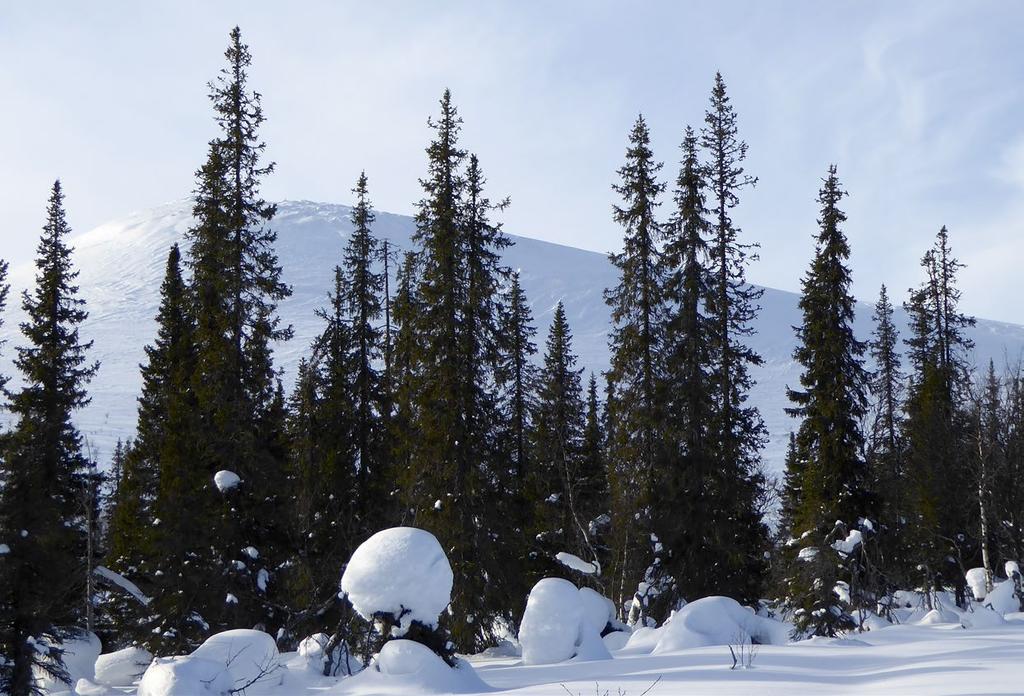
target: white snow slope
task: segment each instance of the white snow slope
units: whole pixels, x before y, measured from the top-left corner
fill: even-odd
[[[172,242],[181,241],[191,221],[190,202],[183,200],[133,214],[72,238],[75,266],[82,272],[78,280],[90,314],[81,336],[96,341],[90,356],[102,365],[90,388],[92,401],[77,420],[100,462],[107,462],[116,439],[133,435],[143,347],[155,336],[155,315],[167,252]],[[557,301],[564,301],[581,365],[596,372],[607,368],[609,316],[602,292],[616,281],[616,273],[604,255],[514,235],[515,245],[505,252],[506,263],[521,270],[523,285],[534,312],[540,347]],[[277,348],[277,363],[284,369],[285,386],[290,389],[298,361],[322,326],[313,311],[324,304],[334,265],[339,263],[350,225],[348,206],[285,200],[273,222],[285,278],[295,292],[280,308],[284,321],[295,326],[295,339]],[[796,385],[800,371],[791,358],[794,342],[793,326],[799,323],[798,295],[766,288],[751,344],[764,357],[764,365],[752,372],[758,383],[751,399],[761,410],[772,439],[764,454],[770,470],[781,471],[787,436],[794,422],[784,414],[786,385]],[[1024,326],[981,320],[971,334],[976,343],[975,360],[980,365],[994,358],[997,368],[1016,361],[1024,348]],[[14,346],[20,344],[20,291],[32,286],[35,267],[29,262],[11,269],[12,293],[0,339],[9,339],[0,358],[0,373],[11,375]],[[378,212],[374,233],[389,240],[397,250],[409,249],[414,223],[410,217]],[[859,304],[856,329],[863,340],[869,336],[871,307]],[[794,275],[803,273],[808,259],[794,259]],[[897,309],[897,323],[905,328],[905,315]],[[892,288],[895,303],[902,300],[901,290]]]

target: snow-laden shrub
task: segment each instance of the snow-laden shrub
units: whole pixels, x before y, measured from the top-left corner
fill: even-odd
[[[386,642],[369,667],[353,677],[346,684],[352,693],[433,694],[481,693],[492,690],[478,676],[470,664],[457,658],[451,667],[440,657],[423,644],[411,640],[396,639]]]
[[[966,572],[965,577],[966,581],[972,592],[975,599],[980,600],[984,600],[987,593],[987,575],[984,568],[971,568]]]
[[[262,631],[247,629],[235,629],[215,634],[209,638],[192,653],[192,657],[221,664],[230,673],[233,688],[240,689],[258,685],[268,685],[281,682],[283,669],[275,641],[270,635]]]
[[[519,632],[523,662],[527,664],[544,664],[560,662],[571,659],[584,660],[608,659],[610,655],[594,625],[597,621],[593,597],[588,596],[589,608],[576,587],[565,579],[547,578],[538,582],[530,592]]]
[[[241,481],[240,477],[234,471],[220,470],[214,474],[214,484],[221,493],[226,493],[238,486]]]
[[[34,677],[37,684],[40,688],[50,692],[67,691],[81,679],[85,679],[91,681],[95,679],[95,666],[102,649],[101,640],[93,633],[83,631],[75,637],[70,637],[61,642],[59,647],[63,650],[62,661],[69,678],[69,682],[65,683],[54,678],[38,667],[33,668]]]
[[[657,654],[691,648],[718,645],[748,644],[752,643],[782,645],[788,642],[791,629],[787,624],[757,615],[729,597],[713,596],[694,601],[675,613],[662,629],[657,643],[652,654]]]
[[[144,674],[138,688],[137,696],[230,696],[235,682],[223,663],[190,656],[179,656],[165,658],[156,658]]]
[[[973,606],[971,610],[963,613],[960,618],[961,625],[965,628],[989,628],[1004,625],[1006,622],[1001,614],[985,606]]]
[[[302,660],[307,671],[317,674],[323,674],[327,660],[326,648],[330,643],[330,637],[324,633],[318,633],[302,640],[298,645],[297,654]],[[333,667],[331,675],[349,675],[357,673],[363,669],[363,664],[357,657],[353,655],[347,645],[343,642],[333,648],[331,663]]]
[[[141,678],[152,661],[153,657],[151,653],[143,648],[133,646],[114,652],[100,655],[95,664],[95,682],[112,686],[131,686]]]
[[[581,587],[579,590],[580,600],[583,607],[585,620],[599,635],[603,635],[606,629],[615,619],[615,606],[613,602],[596,591],[588,587]]]
[[[361,544],[352,555],[341,580],[341,589],[357,612],[367,621],[389,614],[394,620],[393,636],[398,637],[405,635],[414,621],[429,627],[436,627],[439,615],[450,603],[453,581],[453,574],[448,560],[441,546],[433,535],[423,530],[409,527],[395,527],[378,532]]]
[[[988,593],[984,600],[983,604],[999,614],[1002,615],[1020,610],[1020,604],[1016,594],[1016,590],[1015,583],[1011,580],[1007,580],[998,583],[993,587],[992,591]]]

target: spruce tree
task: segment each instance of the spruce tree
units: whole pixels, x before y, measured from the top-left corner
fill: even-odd
[[[264,118],[259,94],[249,89],[247,73],[252,58],[236,27],[231,33],[226,66],[209,88],[220,133],[210,144],[207,162],[198,174],[194,226],[189,230],[191,283],[196,321],[196,366],[192,381],[200,424],[195,435],[206,470],[203,482],[209,490],[215,471],[226,470],[240,475],[243,484],[226,494],[212,493],[204,507],[210,514],[211,526],[203,532],[215,552],[214,568],[201,569],[194,563],[187,572],[210,574],[195,605],[196,614],[213,630],[237,626],[260,626],[274,634],[286,619],[274,597],[274,571],[283,556],[287,538],[278,507],[284,492],[283,405],[270,344],[291,338],[291,327],[281,327],[275,304],[289,295],[273,247],[277,235],[268,226],[276,207],[260,198],[260,181],[274,169],[260,162],[266,145],[258,137]]]
[[[498,379],[504,391],[505,415],[504,419],[507,424],[508,447],[512,458],[512,466],[516,479],[522,483],[530,469],[528,441],[532,422],[531,417],[535,401],[536,369],[532,361],[537,349],[533,339],[536,332],[533,322],[532,312],[521,286],[519,272],[512,272],[511,281],[502,308],[500,336],[504,339]]]
[[[869,388],[873,405],[870,429],[867,436],[866,456],[871,489],[880,506],[876,512],[881,529],[878,537],[889,586],[907,586],[912,579],[906,567],[903,528],[910,515],[907,505],[904,456],[905,448],[903,433],[903,404],[905,377],[902,371],[899,334],[893,320],[893,309],[886,286],[882,284],[873,315],[874,328],[869,348],[874,367],[869,379]]]
[[[753,384],[748,368],[762,364],[762,358],[743,342],[753,334],[751,323],[756,316],[762,291],[746,282],[746,266],[755,259],[757,245],[741,241],[740,230],[731,217],[743,190],[757,183],[743,168],[748,145],[738,138],[737,118],[721,75],[717,72],[699,142],[704,154],[710,219],[709,266],[711,285],[706,310],[712,329],[710,344],[713,366],[709,381],[714,399],[708,436],[715,450],[714,476],[710,485],[722,503],[704,523],[723,559],[717,567],[717,593],[752,602],[758,598],[763,574],[763,554],[767,545],[767,529],[760,518],[756,502],[764,483],[760,467],[760,451],[766,441],[766,430],[758,409],[746,403]]]
[[[912,291],[905,307],[911,318],[911,334],[906,342],[911,374],[905,409],[904,435],[907,449],[906,466],[911,524],[908,533],[908,560],[919,572],[918,580],[932,600],[933,592],[950,585],[956,590],[958,603],[964,604],[966,587],[960,561],[966,553],[971,525],[970,512],[962,503],[963,492],[971,488],[970,476],[962,463],[967,460],[967,414],[963,406],[967,401],[968,373],[967,356],[974,345],[965,332],[975,321],[959,311],[960,292],[956,284],[956,275],[963,266],[952,256],[947,231],[943,226],[921,263],[927,277],[920,287]]]
[[[658,247],[664,233],[655,215],[665,184],[656,180],[662,165],[656,161],[650,147],[650,132],[643,117],[639,115],[630,133],[625,163],[618,171],[620,182],[612,186],[623,202],[614,207],[614,219],[624,230],[623,251],[608,257],[619,273],[618,285],[605,291],[605,300],[611,309],[612,329],[609,342],[611,357],[609,380],[616,402],[615,418],[610,421],[609,444],[610,467],[614,468],[619,511],[620,543],[632,547],[627,556],[633,561],[616,569],[628,586],[635,587],[641,580],[639,571],[651,560],[651,537],[650,504],[656,468],[664,457],[660,447],[664,412],[660,387],[662,374],[660,360],[662,344],[660,325],[663,316],[661,268]]]
[[[534,536],[548,567],[557,567],[553,559],[558,552],[568,552],[588,561],[597,561],[597,556],[590,543],[588,527],[590,522],[580,500],[584,437],[584,404],[580,377],[582,369],[576,367],[577,359],[572,349],[572,336],[561,301],[556,307],[547,338],[543,365],[538,376],[537,402],[533,418],[534,424],[532,446],[535,456],[532,491],[536,508],[534,519],[536,527]]]
[[[0,259],[0,329],[3,325],[3,314],[6,308],[10,287],[7,281],[9,266],[7,261]],[[0,372],[0,394],[4,394],[9,377]],[[0,352],[5,346],[6,340],[0,338]]]
[[[851,616],[833,589],[839,574],[831,543],[837,540],[830,538],[838,520],[851,530],[862,516],[871,514],[866,469],[862,454],[864,439],[860,424],[867,408],[867,379],[862,360],[865,347],[853,334],[855,302],[850,292],[849,246],[841,227],[847,216],[838,206],[845,194],[832,164],[819,192],[820,216],[814,259],[802,282],[801,308],[803,322],[796,330],[798,343],[793,356],[801,366],[800,389],[789,388],[786,393],[793,406],[786,410],[789,415],[801,419],[795,442],[799,471],[799,499],[786,502],[793,513],[791,533],[801,540],[789,548],[802,551],[794,563],[789,589],[790,603],[796,607],[796,631],[830,636],[853,625]]]
[[[682,159],[674,193],[675,210],[666,231],[666,241],[661,260],[665,279],[664,354],[664,385],[666,420],[663,435],[669,454],[664,466],[658,468],[655,485],[659,493],[652,501],[655,531],[662,547],[658,569],[663,590],[658,602],[661,606],[656,613],[665,616],[684,599],[710,595],[717,591],[715,568],[723,551],[710,546],[711,537],[703,532],[703,510],[729,503],[712,499],[718,491],[710,485],[714,466],[714,451],[709,436],[714,403],[709,386],[713,369],[711,348],[713,327],[704,310],[710,300],[711,278],[708,271],[708,226],[705,199],[707,187],[705,168],[699,160],[697,135],[687,126],[681,147]]]
[[[85,387],[99,367],[86,359],[92,343],[81,340],[78,329],[88,316],[76,284],[70,248],[65,241],[71,230],[66,219],[63,190],[58,180],[51,191],[42,237],[37,248],[35,290],[22,295],[22,307],[28,319],[20,326],[26,344],[18,347],[15,365],[25,384],[10,396],[10,410],[15,418],[14,430],[5,436],[0,475],[0,538],[7,548],[0,563],[0,653],[7,658],[0,665],[0,691],[16,696],[42,693],[33,675],[34,667],[59,680],[68,681],[60,642],[76,633],[75,627],[85,616],[84,605],[93,599],[86,596],[87,533],[81,505],[89,468],[80,434],[72,422],[72,414],[89,402]]]
[[[191,380],[195,367],[194,321],[191,314],[191,299],[181,271],[181,254],[176,244],[169,250],[157,318],[157,333],[153,344],[145,348],[147,362],[141,366],[143,385],[138,402],[136,437],[125,454],[118,488],[117,503],[111,515],[111,547],[107,558],[111,568],[131,579],[143,592],[156,597],[156,603],[147,607],[131,596],[120,596],[116,612],[119,629],[133,639],[160,649],[173,649],[189,645],[190,624],[188,607],[181,604],[174,583],[178,568],[196,552],[191,527],[196,521],[183,515],[180,506],[191,502],[195,513],[204,507],[200,491],[206,475],[196,460],[196,449],[192,439],[195,426]]]
[[[477,161],[458,146],[460,120],[447,90],[442,97],[440,119],[432,122],[436,137],[428,148],[428,176],[420,181],[425,195],[419,204],[414,242],[418,245],[419,282],[416,292],[419,310],[413,321],[418,335],[412,394],[412,426],[417,445],[409,450],[409,469],[403,499],[415,524],[436,534],[449,551],[457,585],[464,588],[452,603],[452,634],[457,648],[468,652],[492,642],[496,617],[508,618],[519,604],[502,586],[511,535],[503,510],[504,486],[501,477],[506,460],[499,447],[496,375],[498,363],[496,291],[507,271],[501,267],[499,251],[510,243],[497,225],[489,221],[490,214],[505,204],[492,204],[483,193],[484,177]]]
[[[345,280],[342,292],[350,330],[351,355],[349,359],[353,373],[350,379],[353,414],[353,435],[355,446],[357,524],[353,541],[357,543],[377,530],[384,518],[383,441],[381,414],[383,403],[381,377],[377,364],[384,358],[383,339],[379,322],[383,309],[384,275],[375,269],[379,243],[371,231],[375,216],[368,196],[367,179],[364,171],[360,176],[353,191],[357,199],[351,214],[353,229],[344,254]]]

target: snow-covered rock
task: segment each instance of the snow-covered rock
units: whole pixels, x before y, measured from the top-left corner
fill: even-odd
[[[660,637],[653,651],[655,655],[680,650],[715,645],[748,644],[754,641],[761,644],[785,645],[789,640],[790,627],[785,623],[756,615],[731,598],[714,596],[700,599],[688,604],[674,614],[662,629]]]
[[[262,686],[280,683],[283,675],[283,669],[275,641],[270,635],[262,631],[247,629],[235,629],[215,634],[209,638],[192,653],[193,658],[220,664],[229,673],[233,687],[238,689],[257,685]]]
[[[235,472],[227,470],[218,470],[214,476],[214,484],[221,493],[225,493],[235,488],[241,481],[240,477]]]
[[[152,661],[153,655],[141,647],[129,647],[118,651],[100,655],[95,664],[95,682],[112,686],[131,686],[141,678]]]
[[[436,626],[438,617],[450,602],[453,583],[453,574],[448,560],[441,546],[433,535],[423,530],[409,527],[397,527],[379,531],[361,544],[352,555],[341,580],[341,589],[348,597],[354,608],[363,618],[370,620],[378,611],[393,614],[398,622],[398,635],[404,635],[413,620],[428,626]]]
[[[194,656],[178,656],[165,658],[156,658],[145,672],[138,687],[137,696],[231,696],[231,691],[234,687],[234,680],[224,664],[218,661],[202,659]]]
[[[95,666],[102,649],[101,640],[92,632],[82,632],[76,637],[65,640],[60,646],[63,650],[62,660],[69,677],[69,682],[65,683],[55,679],[38,668],[34,668],[33,672],[37,684],[42,688],[51,692],[67,691],[81,679],[91,681],[95,679]]]
[[[580,660],[606,659],[611,656],[601,639],[599,630],[594,628],[595,619],[593,615],[588,618],[588,608],[591,612],[597,603],[592,596],[585,601],[592,603],[590,607],[586,606],[581,594],[573,584],[565,580],[556,578],[546,578],[539,581],[530,592],[519,632],[523,662],[527,664],[546,664],[560,662],[575,658]]]

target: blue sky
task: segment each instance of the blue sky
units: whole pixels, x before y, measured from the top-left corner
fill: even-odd
[[[1019,297],[1024,233],[1024,4],[1012,2],[510,2],[410,2],[369,3],[174,2],[4,3],[0,10],[0,172],[0,255],[19,262],[32,256],[49,185],[57,175],[65,181],[71,223],[81,231],[117,216],[187,195],[213,129],[204,85],[219,69],[229,29],[239,23],[255,57],[251,84],[264,94],[268,153],[279,165],[264,187],[267,197],[347,202],[359,170],[366,169],[377,208],[404,214],[414,210],[429,132],[425,123],[444,87],[450,87],[465,121],[463,143],[481,156],[492,198],[510,194],[513,206],[502,217],[510,232],[602,251],[618,248],[621,232],[611,220],[612,187],[631,123],[642,110],[649,123],[666,180],[675,176],[678,144],[687,123],[699,126],[715,70],[722,70],[739,115],[741,134],[749,143],[748,171],[761,181],[745,195],[737,216],[747,240],[763,245],[750,279],[771,286],[796,291],[812,250],[817,189],[829,163],[835,162],[847,191],[848,233],[853,250],[854,292],[870,302],[884,281],[899,300],[919,278],[917,261],[942,223],[949,226],[956,252],[969,266],[963,275],[964,308],[980,316],[1024,323]]]

